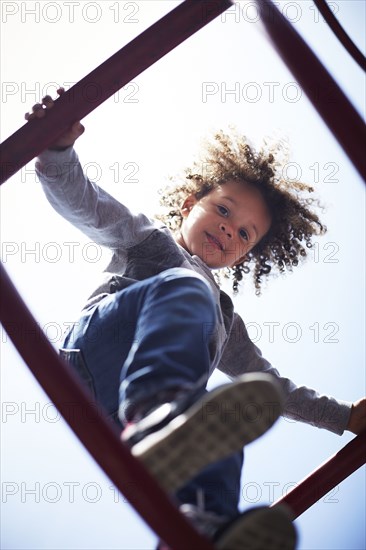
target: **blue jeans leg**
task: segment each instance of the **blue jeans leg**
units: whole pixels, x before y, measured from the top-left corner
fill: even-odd
[[[133,414],[134,407],[147,400],[153,400],[164,389],[202,389],[202,395],[208,379],[210,361],[209,336],[216,321],[215,305],[208,285],[202,278],[191,271],[175,267],[104,298],[96,305],[86,310],[66,338],[64,348],[81,350],[77,360],[79,372],[92,390],[96,401],[101,404],[109,415],[116,419],[120,400],[123,415],[121,421],[125,424]],[[241,454],[237,453],[223,461],[208,467],[177,493],[178,502],[197,504],[197,494],[203,491],[206,509],[230,517],[237,514],[238,493],[240,488]]]
[[[228,518],[234,518],[238,513],[238,507],[240,496],[240,486],[241,474],[243,463],[243,451],[233,454],[221,461],[208,466],[194,478],[184,487],[177,492],[176,496],[180,504],[193,504],[197,506],[203,505],[205,511],[209,511]]]
[[[208,378],[210,361],[209,336],[216,321],[215,305],[210,288],[204,279],[192,271],[180,268],[173,268],[104,298],[96,305],[86,310],[67,337],[63,347],[80,349],[86,372],[85,378],[90,378],[95,398],[105,409],[109,415],[115,415],[120,402],[121,422],[127,422],[133,415],[134,409],[142,402],[152,400],[153,404],[158,393],[168,388],[187,389],[205,387]]]

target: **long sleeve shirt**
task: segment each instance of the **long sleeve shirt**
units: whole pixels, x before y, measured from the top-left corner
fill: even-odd
[[[173,267],[182,267],[200,273],[210,285],[217,305],[218,323],[213,327],[204,327],[211,340],[211,374],[216,368],[225,373],[232,379],[248,372],[264,372],[273,375],[279,383],[285,396],[284,416],[341,434],[347,426],[351,409],[351,403],[340,401],[304,386],[299,387],[288,378],[281,377],[278,371],[265,359],[257,346],[250,340],[244,321],[235,311],[231,298],[219,288],[211,271],[201,258],[190,254],[176,242],[170,230],[162,224],[151,220],[143,214],[133,214],[128,208],[86,177],[74,149],[70,147],[63,152],[47,150],[40,155],[36,163],[36,170],[48,200],[57,212],[96,243],[111,250],[112,258],[103,275],[99,285],[88,299],[86,307],[97,302],[106,295],[120,290],[137,281],[145,279]]]

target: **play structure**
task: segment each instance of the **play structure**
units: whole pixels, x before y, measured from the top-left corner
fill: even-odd
[[[119,490],[162,541],[172,550],[186,550],[190,548],[213,550],[212,544],[195,531],[152,477],[121,442],[118,430],[91,401],[87,393],[44,335],[39,333],[39,327],[1,264],[1,292],[0,321],[20,354],[38,381],[85,447]],[[233,5],[230,0],[186,0],[60,96],[45,118],[28,122],[1,145],[1,184],[7,180],[67,130],[72,123],[83,118],[130,81],[215,18]],[[261,19],[272,42],[300,85],[359,173],[365,180],[365,124],[348,99],[308,46],[270,0],[256,0]],[[366,435],[361,433],[284,497],[271,506],[287,503],[296,518],[366,462]],[[358,64],[365,70],[366,62],[363,56],[340,26],[323,0],[314,0],[316,5],[337,36]],[[85,100],[85,90],[93,88],[95,99]],[[37,343],[31,336],[37,332]]]

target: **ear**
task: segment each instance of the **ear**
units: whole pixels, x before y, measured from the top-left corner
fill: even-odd
[[[185,199],[180,209],[183,218],[187,218],[189,214],[194,205],[198,202],[194,195],[190,195],[185,198]]]

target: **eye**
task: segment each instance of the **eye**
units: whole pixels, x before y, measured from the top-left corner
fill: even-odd
[[[242,228],[239,232],[241,238],[242,238],[247,241],[249,240],[248,233],[243,229]]]
[[[227,216],[229,213],[228,209],[225,207],[221,205],[219,205],[218,208],[218,210],[222,215]]]

